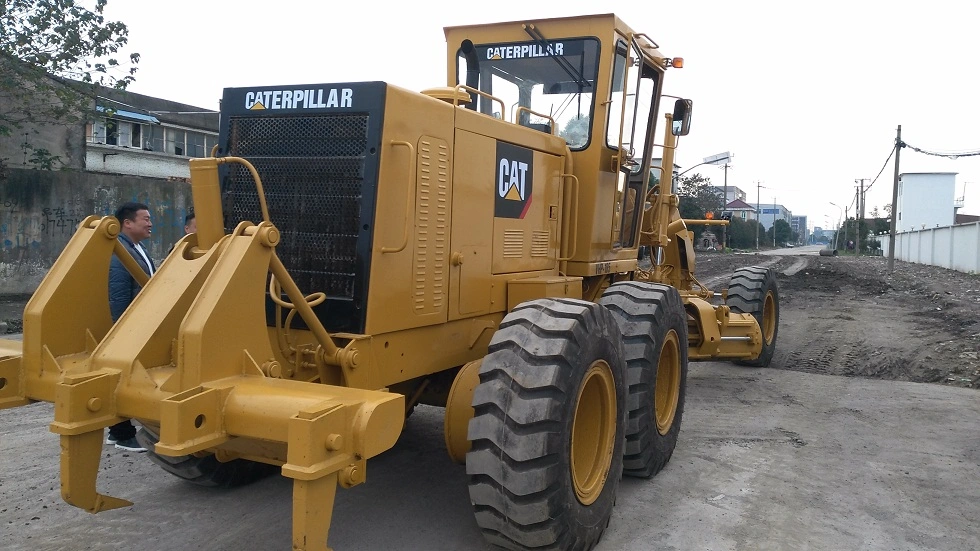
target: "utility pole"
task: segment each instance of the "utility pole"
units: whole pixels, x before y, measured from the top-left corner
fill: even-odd
[[[900,172],[900,166],[899,161],[901,148],[905,146],[901,139],[901,125],[898,125],[895,143],[895,162],[891,214],[889,249],[888,272],[894,272],[894,257],[898,211],[897,207]]]
[[[856,255],[860,256],[861,248],[861,237],[864,232],[862,230],[862,223],[864,219],[865,205],[865,191],[864,182],[869,179],[857,179],[854,181],[858,184],[857,193],[857,214],[858,212],[857,221],[856,254]]]
[[[858,212],[860,209],[860,187],[856,187],[854,202],[855,208],[855,215],[857,226],[855,233],[855,256],[859,256],[860,238],[860,225],[859,221]]]
[[[755,243],[757,252],[760,248],[759,239],[759,227],[761,223],[760,196],[761,182],[757,181],[757,192],[756,215],[757,213],[756,222],[756,236]]]
[[[724,188],[723,197],[722,214],[724,215],[727,209],[728,200],[727,195],[727,173],[729,166],[729,160],[726,160],[724,167]],[[727,225],[722,225],[722,252],[725,252],[727,245]]]
[[[848,230],[847,226],[849,205],[845,206],[844,213],[844,232],[845,250],[846,252],[848,242],[847,238],[848,234]]]

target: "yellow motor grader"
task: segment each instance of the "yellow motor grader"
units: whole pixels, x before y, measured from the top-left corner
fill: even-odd
[[[447,27],[447,85],[416,93],[381,81],[226,88],[222,102],[219,144],[211,157],[189,161],[198,231],[183,238],[149,281],[117,241],[121,225],[113,216],[85,218],[25,309],[23,342],[0,341],[0,408],[44,400],[56,404],[51,430],[61,436],[61,491],[66,502],[94,513],[131,504],[127,500],[98,493],[96,481],[105,428],[125,418],[137,419],[150,458],[175,476],[203,485],[240,485],[275,469],[293,480],[293,549],[326,549],[336,487],[365,483],[367,461],[395,445],[406,418],[419,403],[444,407],[446,448],[466,468],[475,520],[490,543],[505,549],[590,549],[609,522],[621,474],[652,477],[671,459],[681,424],[689,360],[728,360],[765,367],[773,355],[778,325],[778,294],[774,274],[763,267],[737,270],[727,289],[715,293],[697,281],[691,221],[680,218],[671,176],[652,164],[655,149],[662,151],[662,167],[672,167],[677,138],[689,131],[692,103],[682,98],[661,111],[665,73],[683,64],[612,14]],[[144,287],[126,312],[113,325],[106,293],[110,256],[116,254]],[[640,246],[651,250],[650,269],[641,269]]]

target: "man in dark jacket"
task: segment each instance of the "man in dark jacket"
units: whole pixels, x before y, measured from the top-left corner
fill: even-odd
[[[115,214],[121,225],[121,229],[118,239],[147,275],[152,276],[155,271],[155,267],[147,251],[141,243],[145,239],[149,238],[152,232],[152,223],[147,204],[128,202],[118,208]],[[109,297],[110,309],[113,322],[117,321],[133,300],[141,288],[119,259],[114,254],[111,259],[109,273]],[[139,452],[146,451],[135,438],[136,429],[130,420],[126,420],[110,427],[106,443],[114,444],[116,448]]]

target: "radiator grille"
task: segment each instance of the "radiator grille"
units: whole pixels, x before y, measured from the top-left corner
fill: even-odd
[[[272,117],[234,117],[229,122],[229,155],[244,157],[254,165],[262,180],[270,217],[282,234],[277,253],[303,293],[322,291],[331,297],[354,298],[355,263],[365,172],[365,158],[368,153],[368,116],[364,114],[330,114]],[[226,207],[226,231],[230,232],[242,220],[259,223],[262,219],[256,188],[246,168],[233,164],[224,187]]]

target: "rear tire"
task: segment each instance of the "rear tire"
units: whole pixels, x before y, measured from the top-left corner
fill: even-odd
[[[242,459],[238,459],[227,462],[221,462],[212,454],[204,456],[189,455],[173,457],[156,454],[153,450],[160,437],[145,427],[141,427],[137,433],[136,438],[148,450],[146,454],[148,458],[169,473],[182,479],[200,486],[228,488],[249,484],[279,471],[277,466]]]
[[[681,424],[685,400],[688,369],[688,339],[687,316],[681,297],[676,289],[667,285],[638,282],[622,282],[611,285],[598,302],[611,311],[623,334],[628,386],[628,410],[625,436],[624,475],[648,478],[658,473],[669,461],[676,445]]]
[[[741,268],[734,272],[729,285],[726,303],[733,312],[751,314],[758,322],[762,335],[763,345],[759,357],[753,360],[736,360],[735,364],[759,367],[768,367],[774,354],[778,332],[779,314],[779,298],[775,272],[769,268],[754,266]]]
[[[489,344],[489,354],[483,359],[473,401],[475,412],[467,430],[472,446],[466,457],[470,496],[477,523],[492,546],[511,549],[589,550],[596,544],[610,520],[622,471],[626,390],[621,334],[611,314],[598,304],[574,299],[541,299],[524,303],[506,316]]]

